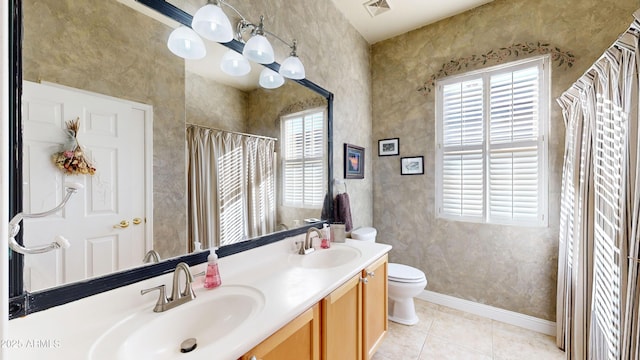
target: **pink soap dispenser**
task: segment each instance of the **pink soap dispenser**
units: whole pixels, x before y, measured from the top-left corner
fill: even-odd
[[[329,225],[325,223],[323,226],[323,229],[321,229],[322,234],[321,247],[321,248],[326,249],[330,248],[331,244],[331,237]]]
[[[208,258],[208,263],[205,276],[204,285],[205,288],[210,289],[215,288],[221,285],[221,279],[218,266],[218,257],[216,253],[217,247],[213,247],[210,251]]]

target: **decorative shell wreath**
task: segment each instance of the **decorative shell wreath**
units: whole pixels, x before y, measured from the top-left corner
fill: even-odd
[[[82,148],[79,144],[77,138],[80,125],[80,118],[65,122],[71,139],[69,147],[68,145],[69,150],[65,150],[55,153],[52,158],[55,165],[65,173],[71,175],[81,175],[85,174],[94,175],[96,170],[85,157]]]

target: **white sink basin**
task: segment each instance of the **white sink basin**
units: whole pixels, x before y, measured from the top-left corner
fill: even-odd
[[[196,339],[197,347],[190,353],[196,353],[201,349],[215,343],[224,342],[225,337],[236,330],[249,319],[257,314],[264,306],[265,301],[264,296],[260,291],[250,287],[240,286],[223,286],[219,288],[199,293],[196,299],[161,313],[152,313],[153,304],[113,326],[110,330],[98,339],[91,349],[89,358],[93,360],[110,360],[175,359],[188,354],[181,353],[181,344],[186,340],[192,338]]]
[[[343,265],[361,256],[361,253],[358,249],[343,245],[332,244],[332,247],[328,249],[320,249],[306,255],[291,254],[288,261],[293,265],[305,268],[318,269],[331,268]]]

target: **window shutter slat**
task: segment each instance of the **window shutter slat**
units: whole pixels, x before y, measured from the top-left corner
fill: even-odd
[[[520,150],[508,152],[491,152],[489,163],[489,216],[515,220],[536,221],[538,210],[538,154],[536,148],[525,148]]]
[[[482,167],[482,155],[480,151],[475,153],[455,154],[445,154],[443,160],[443,204],[442,211],[444,214],[469,217],[482,217],[483,182]]]
[[[444,109],[443,108],[445,129],[444,134],[444,146],[468,145],[481,144],[483,140],[483,103],[482,80],[476,80],[445,86]]]
[[[527,69],[491,76],[490,84],[490,140],[492,144],[499,143],[504,143],[521,140],[536,140],[538,135],[538,114],[539,80],[538,67],[532,67]]]

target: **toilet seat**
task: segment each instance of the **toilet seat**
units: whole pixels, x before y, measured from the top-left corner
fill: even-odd
[[[388,263],[388,280],[401,283],[417,283],[427,280],[424,272],[410,266],[394,263]]]

